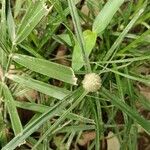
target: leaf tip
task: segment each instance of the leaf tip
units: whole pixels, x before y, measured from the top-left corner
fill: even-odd
[[[78,85],[77,82],[78,78],[76,77],[72,68],[71,67],[72,75],[73,85]]]

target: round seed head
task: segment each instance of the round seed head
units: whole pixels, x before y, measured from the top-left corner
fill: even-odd
[[[100,89],[101,85],[101,79],[99,75],[94,73],[88,73],[90,74],[86,74],[83,81],[82,80],[83,87],[86,91],[91,92],[95,92]]]

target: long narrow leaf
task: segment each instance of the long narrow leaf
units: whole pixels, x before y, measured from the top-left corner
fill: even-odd
[[[92,71],[91,70],[91,69],[88,57],[86,53],[85,40],[83,36],[82,30],[81,27],[80,20],[78,15],[77,10],[75,6],[75,4],[73,0],[68,0],[68,3],[72,18],[76,33],[78,42],[81,49],[81,51],[84,62],[85,67],[88,72]]]
[[[1,34],[1,38],[2,42],[5,42],[6,38],[6,32],[7,28],[6,23],[6,0],[2,0],[2,4],[1,2],[2,6],[1,11],[1,25],[0,23],[1,30],[0,28]]]
[[[96,18],[93,24],[93,31],[99,34],[101,34],[105,29],[112,19],[114,15],[122,4],[123,4],[124,0],[109,0],[104,7],[100,12]]]
[[[12,56],[12,59],[16,62],[30,69],[31,70],[47,76],[63,81],[67,83],[74,84],[75,86],[77,79],[75,77],[75,76],[72,69],[69,67],[65,66],[55,63],[51,62],[47,60],[31,57],[26,55],[16,54]]]
[[[86,96],[87,92],[85,91],[83,91],[83,94],[82,92],[78,99],[76,99],[76,101],[65,111],[53,125],[49,127],[49,128],[44,134],[38,141],[34,147],[33,148],[34,150],[36,146],[37,147],[42,141],[42,139],[43,141],[45,137],[46,138],[55,128],[56,130],[56,126],[57,128],[61,122],[66,119],[67,114],[71,111],[76,107],[78,106],[78,105],[85,96]]]
[[[102,89],[103,94],[109,98],[114,105],[129,116],[133,119],[140,125],[150,134],[150,121],[145,119],[139,114],[125,103],[119,100],[119,98],[114,95],[112,96],[113,95],[108,93],[110,92],[108,91],[104,88],[102,88]]]
[[[110,58],[112,54],[115,55],[116,51],[115,52],[116,49],[120,44],[125,36],[133,26],[134,24],[137,20],[142,14],[145,8],[145,6],[144,4],[144,8],[140,9],[135,15],[123,31],[120,35],[116,40],[105,56],[103,59],[105,61],[106,61]]]
[[[25,15],[23,19],[17,32],[17,36],[15,40],[15,43],[19,43],[23,41],[31,32],[34,28],[40,21],[42,18],[48,14],[52,7],[48,9],[44,1],[36,1],[32,3]]]
[[[15,101],[16,106],[23,109],[28,110],[34,111],[40,113],[44,113],[50,109],[51,109],[51,107],[40,104],[33,103],[27,102],[23,102]],[[91,119],[86,118],[82,116],[72,113],[68,113],[67,118],[70,119],[77,120],[81,122],[91,123],[94,124],[94,121]],[[58,116],[62,115],[63,112],[65,112],[65,110],[61,111],[59,111],[57,115],[56,113],[55,116],[59,115]]]
[[[23,0],[16,0],[15,4],[14,13],[14,15],[15,19],[18,15],[20,11],[21,7],[24,2]]]
[[[49,84],[47,84],[43,82],[36,80],[33,79],[29,77],[13,75],[7,75],[6,77],[22,85],[22,86],[26,86],[30,88],[38,91],[45,94],[50,96],[61,100],[62,99],[67,96],[70,92],[62,88],[59,88],[55,86],[53,86]]]
[[[11,121],[13,132],[14,130],[15,135],[17,135],[22,132],[22,128],[23,130],[22,125],[18,114],[14,100],[11,94],[11,93],[8,88],[4,83],[0,83],[2,85],[4,96],[4,98],[8,111]]]
[[[12,42],[14,42],[16,34],[15,31],[15,23],[13,18],[11,8],[9,3],[7,18],[7,23],[9,35]]]
[[[13,138],[6,146],[1,149],[4,150],[14,150],[18,145],[22,144],[27,137],[28,137],[34,132],[42,125],[47,121],[53,117],[58,112],[68,105],[71,100],[72,102],[72,96],[75,99],[79,97],[79,95],[83,92],[80,88],[78,89],[73,93],[72,93],[65,98],[50,109],[43,114],[38,118],[31,123],[18,135]]]

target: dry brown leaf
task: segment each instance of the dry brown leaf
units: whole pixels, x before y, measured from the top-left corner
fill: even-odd
[[[38,92],[32,89],[30,89],[24,93],[16,98],[18,99],[16,100],[22,101],[26,101],[27,99],[27,97],[33,100],[34,101],[36,101],[38,97]]]
[[[88,9],[87,5],[84,5],[81,10],[81,12],[87,16],[88,16],[89,12],[89,7]]]
[[[81,11],[84,15],[89,16],[89,11],[90,13],[89,7],[86,5],[88,4],[84,4],[81,9]],[[96,17],[99,13],[99,8],[97,7],[96,6],[94,10],[95,11],[91,10],[94,12],[94,13]],[[96,5],[98,6],[98,3],[95,1],[92,2],[95,3],[95,7]]]
[[[141,86],[138,88],[140,89],[140,93],[150,102],[150,87],[144,86],[143,87]]]
[[[95,131],[90,131],[92,132],[84,132],[81,137],[81,138],[78,142],[79,145],[81,146],[85,146],[91,141],[95,139],[96,135]]]
[[[70,64],[65,58],[65,56],[67,52],[67,47],[64,45],[60,45],[57,50],[56,59],[57,61],[56,62],[63,65],[68,66],[70,66]]]
[[[110,131],[107,137],[107,150],[119,150],[120,149],[120,145],[119,141],[117,137],[114,133]]]

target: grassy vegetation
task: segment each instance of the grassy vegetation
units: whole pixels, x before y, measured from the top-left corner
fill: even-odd
[[[149,111],[150,109],[150,102],[137,90],[138,84],[146,87],[150,86],[150,78],[149,74],[141,73],[140,66],[150,66],[150,0],[87,0],[83,1],[77,0],[0,0],[0,16],[1,20],[0,25],[0,109],[0,146],[2,150],[25,149],[35,149],[39,150],[58,149],[62,150],[67,149],[83,149],[83,147],[89,150],[95,149],[97,150],[101,149],[110,130],[119,141],[121,150],[127,149],[132,150],[137,149],[138,130],[140,125],[144,129],[147,134],[150,134],[150,121],[140,114],[137,104]],[[82,87],[83,76],[90,73],[95,73],[99,75],[101,79],[101,88],[95,92],[89,92]],[[93,138],[84,144],[81,144],[82,137],[86,132],[90,137],[90,132],[94,133]],[[92,90],[94,80],[89,82],[89,85]]]

